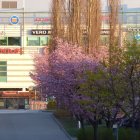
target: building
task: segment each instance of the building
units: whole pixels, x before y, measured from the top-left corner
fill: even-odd
[[[47,5],[51,5],[49,0],[40,0],[39,2],[35,0],[0,0],[0,108],[24,108],[28,106],[30,97],[29,93],[28,88],[35,86],[32,80],[28,74],[34,69],[33,54],[42,52],[43,48],[47,46],[49,42],[50,34],[50,28],[51,30],[50,21],[51,23],[49,8]]]
[[[51,31],[51,20],[50,15],[51,17],[50,8],[51,0],[38,0],[40,1],[34,0],[0,0],[0,108],[28,108],[30,96],[28,89],[35,86],[32,80],[29,75],[29,74],[34,68],[33,55],[36,53],[42,53],[45,47],[48,45],[50,37]],[[135,30],[139,30],[140,26],[136,28],[136,24],[129,25],[131,18],[128,18],[127,23],[126,20],[122,20],[122,26],[126,30],[131,31],[131,29]],[[107,25],[108,18],[107,13],[104,13],[104,20],[103,29],[102,33],[105,40],[109,32]],[[139,20],[139,13],[134,13],[133,11],[133,15],[137,15]],[[124,19],[123,16],[121,16],[121,19]],[[128,16],[131,14],[129,12]],[[123,13],[122,15],[124,15],[124,11]]]

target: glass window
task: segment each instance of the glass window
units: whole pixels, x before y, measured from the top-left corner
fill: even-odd
[[[17,1],[2,1],[2,8],[17,8]]]
[[[7,69],[5,66],[1,65],[0,67],[0,71],[6,71]]]
[[[17,8],[17,2],[15,1],[11,1],[13,2],[10,2],[9,6],[10,4],[10,8]]]
[[[5,61],[0,61],[0,82],[7,82],[7,62]]]
[[[0,65],[6,65],[8,63],[5,61],[0,61]]]
[[[7,76],[7,72],[0,72],[0,75],[3,76]]]
[[[40,46],[40,41],[39,37],[33,36],[35,37],[28,37],[27,40],[27,46]]]
[[[0,82],[7,82],[7,77],[5,76],[0,76]]]
[[[48,45],[48,37],[40,37],[40,46],[44,46]]]
[[[0,45],[7,46],[7,37],[0,37]]]
[[[41,37],[37,36],[29,36],[31,37],[27,37],[27,46],[45,46],[49,44],[50,38],[49,36],[39,36]]]
[[[21,39],[19,38],[21,37],[8,37],[8,45],[11,46],[9,45],[14,46],[20,46]]]

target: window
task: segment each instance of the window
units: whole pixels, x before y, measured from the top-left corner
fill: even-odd
[[[0,37],[0,45],[7,46],[7,37]]]
[[[17,1],[2,1],[2,8],[17,8]]]
[[[8,37],[8,45],[11,46],[20,46],[20,41],[21,43],[20,38],[21,37]]]
[[[27,40],[27,45],[30,46],[39,46],[39,41],[40,43],[39,37],[34,37],[36,36],[32,37],[28,37]]]
[[[41,37],[35,36],[29,36],[31,37],[27,37],[27,46],[44,46],[48,45],[49,41],[49,38],[45,36]]]
[[[48,45],[48,37],[40,37],[40,46],[44,46]]]
[[[5,61],[0,61],[0,82],[7,82],[7,62]]]
[[[5,46],[20,46],[21,44],[21,38],[19,37],[0,37],[0,45]]]

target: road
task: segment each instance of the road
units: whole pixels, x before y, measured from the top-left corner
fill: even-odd
[[[26,111],[0,111],[0,140],[69,140],[68,138],[53,118],[52,115],[53,114],[48,112]]]

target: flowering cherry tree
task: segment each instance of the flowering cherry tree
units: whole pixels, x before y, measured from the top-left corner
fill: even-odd
[[[80,90],[82,84],[86,81],[87,77],[87,73],[93,73],[93,74],[98,72],[98,67],[102,67],[101,63],[99,63],[107,58],[107,52],[105,47],[98,48],[98,50],[95,49],[93,54],[91,55],[85,53],[82,47],[64,42],[61,40],[57,40],[57,45],[55,50],[50,53],[46,55],[36,55],[34,59],[35,63],[35,71],[31,73],[31,77],[35,82],[37,86],[45,86],[47,89],[46,95],[54,96],[56,97],[57,105],[62,107],[62,106],[68,109],[77,119],[81,121],[86,118],[90,118],[87,120],[91,120],[96,116],[92,114],[99,114],[100,112],[96,112],[92,110],[95,107],[97,111],[102,106],[95,104],[98,102],[89,102],[94,99],[87,93],[88,94],[83,94]],[[97,93],[98,92],[92,92],[96,97]],[[90,111],[89,108],[92,108]]]

